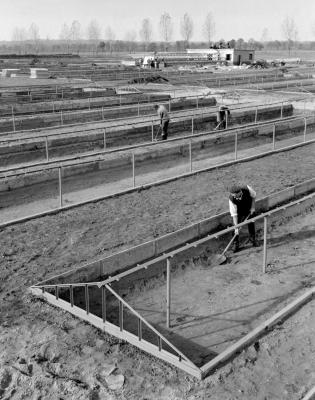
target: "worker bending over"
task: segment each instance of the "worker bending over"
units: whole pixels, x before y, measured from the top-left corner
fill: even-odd
[[[227,129],[228,125],[228,120],[230,116],[230,111],[228,107],[224,105],[223,105],[219,107],[219,111],[217,113],[217,129]]]
[[[244,186],[240,185],[234,185],[230,188],[229,203],[229,208],[231,216],[233,220],[234,226],[244,221],[248,217],[250,218],[254,216],[255,210],[255,206],[256,192],[248,185]],[[255,225],[253,221],[246,226],[248,226],[249,238],[253,246],[257,247],[256,237],[255,232]],[[240,246],[239,239],[239,229],[235,227],[235,235],[236,235],[233,246],[233,251],[236,252],[238,251]]]

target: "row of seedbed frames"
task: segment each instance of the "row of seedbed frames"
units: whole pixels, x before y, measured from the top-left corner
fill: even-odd
[[[18,94],[16,95],[18,102],[35,102],[44,100],[47,101],[48,97],[54,100],[62,100],[66,98],[92,98],[101,96],[105,93],[96,91],[82,92],[82,87],[74,88],[57,85],[52,87],[43,87],[37,86],[36,88],[24,87],[11,87],[10,90],[6,90],[0,98],[0,102],[3,101],[7,102],[7,97],[18,92],[26,92],[26,94]],[[296,80],[296,77],[285,77],[277,71],[266,72],[258,74],[247,71],[246,74],[238,74],[234,73],[232,76],[226,74],[223,78],[218,74],[214,79],[213,74],[202,73],[186,74],[181,74],[180,77],[181,83],[186,81],[187,85],[192,80],[192,76],[199,83],[205,82],[213,87],[224,87],[228,83],[229,85],[257,83],[261,83],[269,81],[288,80]],[[141,71],[141,76],[151,76],[153,72],[147,72]],[[300,79],[312,79],[312,74],[308,73]],[[182,89],[175,89],[172,92],[175,98],[177,93],[181,93]],[[174,77],[178,77],[178,72],[173,72]],[[168,71],[162,73],[168,77]],[[130,78],[135,76],[138,74],[131,74]],[[86,83],[83,88],[88,86]],[[102,90],[102,87],[97,88]],[[104,86],[104,92],[106,89]]]
[[[276,121],[260,124],[259,126],[270,127],[272,135],[271,149],[264,152],[260,152],[258,153],[254,151],[252,156],[248,156],[248,151],[246,157],[239,157],[238,147],[240,142],[238,135],[249,127],[236,128],[230,131],[235,132],[234,151],[234,158],[232,153],[232,160],[219,165],[196,170],[199,172],[208,170],[220,166],[229,165],[233,162],[237,161],[241,161],[248,158],[259,157],[264,154],[270,154],[270,152],[297,147],[303,144],[313,143],[314,139],[307,140],[306,136],[307,130],[307,121],[309,120],[312,126],[314,123],[314,116],[308,117],[305,116],[288,119],[291,121],[302,119],[304,123],[303,133],[301,143],[299,143],[283,147],[276,146]],[[62,166],[50,166],[45,169],[33,170],[24,168],[23,170],[19,169],[11,169],[3,173],[0,177],[2,180],[6,181],[11,178],[22,176],[23,177],[29,174],[34,174],[55,170],[58,174],[58,197],[59,209],[64,207],[63,169],[77,166],[81,166],[86,163],[90,163],[94,161],[87,160],[79,163],[72,163]],[[187,140],[189,156],[188,161],[188,170],[186,174],[191,174],[195,172],[193,167],[192,136],[182,138],[172,139],[170,140],[174,142],[185,139]],[[131,177],[132,181],[130,187],[126,188],[123,192],[137,187],[136,180],[136,160],[135,153],[131,152],[131,165],[132,173]],[[117,149],[106,152],[106,154],[130,151],[132,149],[142,147],[153,146],[150,144],[146,144],[144,145],[132,146],[127,149]],[[146,185],[153,185],[163,182],[161,181],[146,182]],[[160,142],[153,145],[168,146],[167,142]],[[179,178],[182,174],[166,178],[166,180]],[[207,132],[193,136],[196,138],[209,134],[208,132]],[[95,200],[93,196],[89,199],[75,204],[76,205],[83,203],[92,199]],[[106,194],[110,196],[121,192]],[[284,119],[278,122],[283,123]],[[99,154],[104,156],[104,152]],[[100,198],[107,197],[105,196],[101,196]]]
[[[148,122],[151,124],[150,135],[151,141],[154,143],[156,126],[160,122],[155,115],[150,114],[138,118],[142,120],[138,122],[134,119],[139,116],[131,117],[127,117],[119,119],[111,119],[106,121],[109,125],[105,127],[85,128],[88,123],[66,125],[75,129],[57,133],[55,127],[44,127],[45,131],[39,128],[16,132],[22,136],[12,137],[8,137],[12,132],[8,132],[0,134],[0,143],[9,144],[18,144],[25,140],[32,140],[36,139],[36,143],[42,137],[46,151],[45,155],[46,161],[49,161],[49,141],[53,138],[63,138],[77,133],[92,134],[98,132],[102,128],[104,141],[104,151],[108,146],[106,140],[106,136],[111,129],[124,128],[135,128],[137,125],[142,126]],[[194,117],[208,117],[212,115],[216,118],[217,110],[217,106],[213,107],[200,107],[200,103],[196,97],[196,105],[195,109],[182,110],[173,112],[171,118],[171,122],[175,122],[184,118],[191,118],[191,131],[194,135],[196,128],[194,121]],[[283,118],[283,111],[285,104],[290,104],[293,100],[286,100],[288,101],[269,102],[259,105],[254,105],[255,111],[253,122],[257,123],[259,119],[259,110],[268,107],[281,105],[280,112],[280,118]],[[232,112],[246,110],[249,106],[247,102],[246,105],[233,106]],[[172,111],[170,102],[168,102],[168,110]],[[310,99],[298,99],[305,102]],[[127,120],[133,120],[129,124]],[[229,123],[227,119],[226,129]],[[119,123],[120,119],[124,122]],[[152,106],[158,103],[152,103]],[[105,121],[98,122],[100,124]]]
[[[53,109],[52,112],[45,111],[40,113],[35,113],[19,115],[17,116],[14,112],[13,105],[11,108],[11,116],[4,116],[2,119],[7,121],[12,124],[12,130],[10,131],[0,133],[0,135],[18,132],[30,131],[40,129],[54,129],[57,127],[64,126],[83,125],[89,123],[110,120],[114,118],[107,115],[109,113],[118,114],[118,116],[127,112],[129,118],[142,117],[152,113],[152,109],[155,104],[163,104],[167,106],[169,111],[172,111],[172,104],[177,104],[181,101],[193,100],[196,109],[208,107],[210,106],[202,103],[202,100],[207,100],[207,98],[213,98],[213,96],[195,95],[189,96],[179,97],[167,100],[163,99],[154,101],[153,102],[146,100],[123,105],[121,104],[113,106],[97,106],[92,108],[75,110],[57,110]],[[49,122],[51,125],[46,127],[43,120],[43,127],[25,130],[23,128],[17,129],[17,122],[21,126],[23,122],[23,119],[32,118],[39,116],[43,118],[51,116],[60,116],[53,122],[55,123],[51,127],[52,121]],[[89,119],[89,121],[74,123],[73,120],[76,114],[81,117],[84,111],[84,118]],[[72,118],[67,122],[67,116]],[[127,118],[127,117],[120,117],[120,119]],[[52,105],[54,108],[54,104],[52,101]],[[89,118],[89,114],[91,114],[91,118]]]
[[[171,324],[171,263],[176,262],[176,256],[182,253],[201,245],[205,245],[228,234],[234,232],[235,227],[231,227],[207,236],[192,243],[188,243],[177,249],[163,254],[151,260],[99,282],[72,283],[54,284],[39,283],[31,287],[31,291],[36,295],[42,295],[51,303],[85,320],[104,331],[128,342],[147,352],[168,362],[201,379],[241,349],[252,342],[269,328],[287,315],[295,308],[309,300],[315,294],[315,287],[300,298],[291,303],[253,331],[210,361],[199,368],[147,321],[116,292],[111,285],[133,273],[152,267],[164,260],[166,264],[166,328],[170,328]],[[240,228],[252,222],[263,221],[262,272],[266,273],[268,262],[267,252],[268,248],[268,219],[281,212],[305,202],[308,206],[314,203],[315,193],[311,194],[270,211],[261,214],[237,225]],[[129,323],[128,329],[124,324],[124,314],[127,310],[134,318],[134,330]],[[114,313],[118,318],[111,317],[112,313],[108,313],[107,306],[114,301],[118,302],[118,310]],[[83,289],[83,304],[74,297]],[[144,325],[147,331],[144,338]],[[110,294],[112,298],[111,303],[109,298]],[[154,344],[154,337],[157,344]]]

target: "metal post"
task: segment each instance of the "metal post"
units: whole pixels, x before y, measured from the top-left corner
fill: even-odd
[[[135,186],[135,155],[136,154],[132,153],[132,168],[133,184],[133,189]]]
[[[151,124],[151,129],[152,143],[154,140],[154,124],[152,119]]]
[[[138,340],[141,341],[142,339],[142,322],[140,318],[138,318]]]
[[[273,150],[275,150],[275,132],[276,126],[274,123],[273,128]]]
[[[308,119],[304,118],[304,136],[303,141],[306,142],[306,136],[307,124],[307,120]]]
[[[62,101],[64,97],[63,95],[63,88],[61,92],[62,92]]]
[[[281,104],[281,113],[280,117],[282,120],[283,116],[283,101]]]
[[[193,169],[192,166],[192,141],[190,138],[189,147],[189,159],[190,167],[190,171],[191,173]]]
[[[86,312],[88,316],[89,313],[89,288],[87,284],[85,286],[85,298]]]
[[[238,154],[238,131],[236,131],[235,134],[235,160],[237,160]]]
[[[102,293],[101,291],[102,295],[102,317],[104,324],[106,321],[106,293],[105,289],[106,290],[105,286],[102,286]]]
[[[169,99],[169,112],[171,112],[171,99]]]
[[[140,116],[140,103],[138,100],[138,116]]]
[[[171,271],[170,264],[170,258],[167,258],[167,301],[166,320],[166,327],[169,328],[170,328],[170,315],[171,297],[171,288],[170,275]]]
[[[266,271],[267,263],[267,217],[264,217],[264,236],[263,253],[263,273],[267,272]]]
[[[63,113],[61,109],[60,114],[61,125],[63,125]]]
[[[53,108],[53,113],[55,113],[55,105],[53,100],[52,104]]]
[[[121,93],[119,96],[119,102],[120,100],[119,104],[121,108]]]
[[[192,117],[192,134],[194,134],[194,117]]]
[[[73,289],[73,285],[70,285],[70,303],[72,308],[74,305],[74,296]]]
[[[199,106],[199,99],[197,95],[196,102],[196,107],[198,110]]]
[[[59,173],[59,200],[60,208],[62,208],[63,204],[63,200],[62,183],[62,167],[59,167],[58,171]]]
[[[49,157],[48,146],[48,137],[47,135],[45,141],[46,155],[46,161],[49,161]]]
[[[102,118],[104,121],[104,107],[102,105]]]
[[[225,110],[225,129],[228,129],[228,112],[229,111]]]
[[[13,130],[15,133],[16,129],[15,124],[15,119],[13,106],[11,106],[12,114],[12,118]]]
[[[103,145],[105,151],[106,149],[106,128],[104,128],[103,133]]]
[[[256,107],[255,114],[255,123],[257,123],[258,111],[258,107]]]
[[[123,331],[123,304],[120,300],[119,302],[119,323],[120,331]]]

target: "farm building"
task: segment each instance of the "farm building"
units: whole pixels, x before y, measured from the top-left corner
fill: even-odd
[[[224,48],[218,49],[210,48],[208,49],[187,49],[187,52],[190,56],[195,54],[202,55],[200,54],[207,55],[208,60],[217,61],[225,61],[230,64],[236,65],[240,65],[244,63],[247,64],[252,63],[254,60],[255,50],[248,50],[228,48]]]

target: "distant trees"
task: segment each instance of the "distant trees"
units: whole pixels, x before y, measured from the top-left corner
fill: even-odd
[[[203,33],[204,38],[206,39],[210,47],[212,41],[215,33],[215,22],[213,16],[211,12],[209,12],[206,16],[202,31]]]
[[[128,50],[129,52],[133,52],[135,49],[135,43],[137,35],[137,33],[133,28],[132,30],[128,30],[125,35],[125,41],[128,45]]]
[[[283,35],[287,42],[287,46],[289,55],[293,46],[294,40],[296,40],[298,32],[297,29],[294,19],[287,16],[283,21],[281,26]]]
[[[185,13],[181,21],[180,26],[180,31],[181,35],[186,43],[187,48],[189,43],[189,42],[193,34],[193,21],[191,17],[190,17],[188,13]]]
[[[113,43],[115,39],[115,33],[111,27],[109,25],[105,30],[105,38],[107,41],[109,46],[109,50],[111,54],[113,50]]]
[[[30,26],[28,32],[28,36],[33,46],[35,54],[36,53],[38,53],[39,49],[39,39],[40,41],[39,29],[37,25],[33,22]]]
[[[69,33],[71,41],[76,41],[80,39],[81,39],[81,25],[79,21],[75,20],[74,20],[71,25]]]
[[[173,26],[171,16],[166,12],[165,12],[161,15],[159,25],[160,29],[161,37],[164,42],[165,50],[167,50],[168,46],[168,44],[170,41],[172,37],[173,31]]]
[[[87,29],[87,38],[92,41],[98,41],[101,37],[101,28],[97,20],[94,19],[89,22]]]
[[[264,28],[262,32],[261,38],[260,41],[265,42],[267,42],[269,39],[269,32],[267,28]]]
[[[149,18],[146,18],[142,20],[141,28],[139,34],[141,39],[145,44],[145,50],[147,50],[148,46],[152,40],[152,26],[151,22]]]

